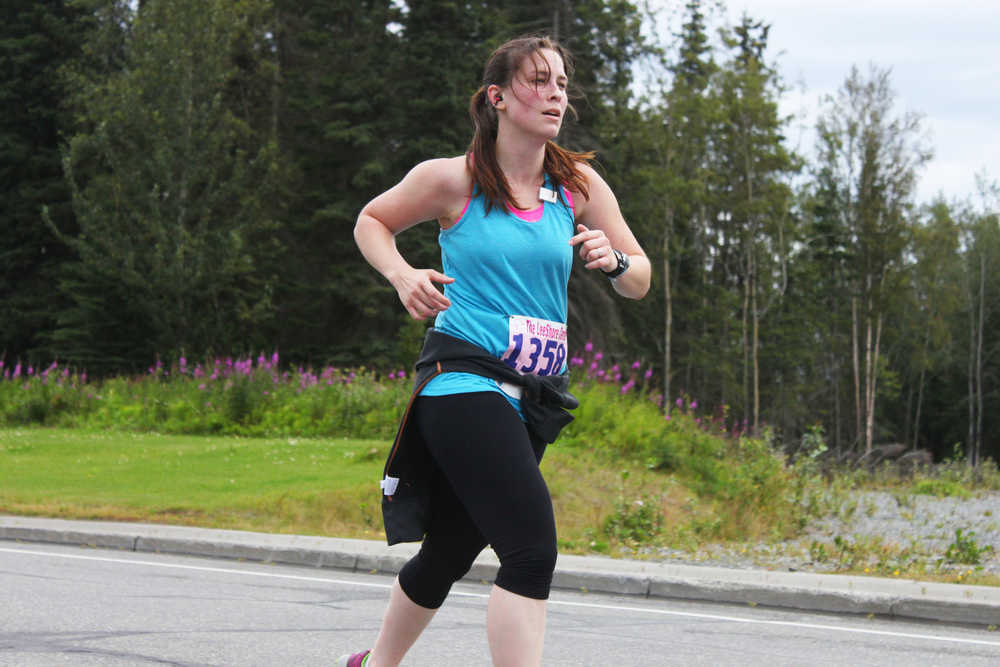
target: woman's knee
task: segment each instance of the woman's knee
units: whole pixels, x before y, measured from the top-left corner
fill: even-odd
[[[400,585],[408,596],[419,605],[431,609],[439,608],[446,597],[453,583],[464,577],[471,567],[481,548],[477,549],[457,549],[453,551],[436,549],[429,544],[430,540],[426,540],[417,554],[404,565],[399,574]]]
[[[496,585],[516,594],[535,599],[547,599],[549,594],[557,557],[556,540],[552,539],[538,542],[499,554],[500,566],[496,579]]]

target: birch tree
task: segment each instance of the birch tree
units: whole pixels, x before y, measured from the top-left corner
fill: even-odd
[[[969,343],[968,352],[968,426],[967,459],[970,465],[978,465],[982,459],[984,436],[984,422],[986,398],[989,393],[987,364],[996,355],[996,348],[987,341],[987,323],[996,315],[1000,281],[997,276],[1000,263],[1000,203],[1000,185],[987,183],[983,175],[977,178],[983,207],[978,211],[970,210],[963,236],[966,246],[964,267],[967,302]]]
[[[891,71],[872,65],[866,76],[855,66],[836,95],[826,97],[817,125],[819,159],[823,169],[828,170],[838,191],[839,223],[846,231],[851,243],[850,303],[856,441],[862,443],[866,454],[871,451],[875,434],[875,416],[882,335],[887,300],[899,272],[912,214],[912,201],[918,170],[932,155],[922,136],[920,115],[913,113],[894,114],[895,93],[891,86]]]
[[[787,243],[785,230],[792,193],[783,179],[794,170],[794,160],[783,144],[783,127],[786,122],[778,114],[777,101],[782,91],[778,74],[764,59],[770,26],[744,15],[740,23],[731,31],[724,32],[725,43],[735,54],[720,73],[717,95],[722,112],[715,149],[720,196],[729,212],[729,224],[717,236],[731,238],[738,247],[735,271],[741,292],[742,403],[744,420],[756,431],[760,424],[760,322],[787,286]]]

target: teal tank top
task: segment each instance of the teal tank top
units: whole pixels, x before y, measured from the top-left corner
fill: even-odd
[[[443,288],[452,305],[437,315],[434,325],[440,331],[478,345],[521,372],[542,375],[557,374],[565,371],[567,356],[567,287],[575,249],[568,244],[575,231],[573,200],[567,189],[561,186],[557,190],[546,175],[545,187],[552,195],[535,209],[526,211],[493,207],[487,214],[485,198],[477,186],[455,224],[439,233],[443,272],[456,280]],[[469,392],[492,391],[502,393],[523,417],[515,388],[500,385],[493,379],[467,373],[451,372],[434,377],[421,391],[421,395],[438,396]]]

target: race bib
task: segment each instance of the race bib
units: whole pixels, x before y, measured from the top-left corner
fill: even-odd
[[[508,347],[502,359],[507,365],[522,373],[527,373],[543,376],[560,373],[567,355],[567,324],[537,318],[513,315],[509,317],[509,340]]]

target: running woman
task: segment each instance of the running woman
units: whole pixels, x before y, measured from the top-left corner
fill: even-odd
[[[649,289],[650,263],[622,216],[614,193],[588,162],[594,154],[572,152],[554,144],[569,106],[566,92],[573,67],[567,50],[547,37],[524,37],[502,44],[486,62],[482,84],[469,101],[475,133],[466,155],[421,162],[399,183],[367,204],[356,222],[355,239],[366,260],[392,284],[408,313],[417,320],[436,317],[417,365],[417,385],[387,463],[383,489],[383,511],[389,543],[423,540],[418,554],[403,567],[393,585],[379,633],[371,650],[342,657],[337,664],[349,667],[391,667],[398,665],[445,599],[453,583],[465,575],[482,549],[490,544],[501,562],[487,608],[487,632],[493,665],[522,667],[541,664],[547,602],[557,555],[556,529],[550,496],[538,467],[546,445],[571,418],[563,409],[576,406],[567,389],[567,287],[575,248],[587,269],[606,273],[618,295],[638,300]],[[437,220],[443,272],[410,266],[397,250],[394,236],[421,222]]]

